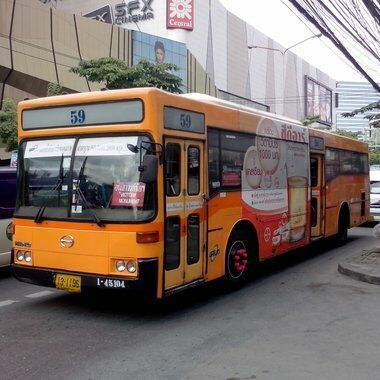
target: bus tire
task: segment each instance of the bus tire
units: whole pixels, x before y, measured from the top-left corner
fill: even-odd
[[[253,261],[253,253],[255,245],[254,241],[248,235],[247,231],[239,230],[234,230],[231,235],[228,242],[225,257],[225,271],[224,282],[228,290],[232,290],[240,288],[246,283]]]
[[[344,245],[347,241],[348,235],[349,215],[347,210],[343,208],[340,212],[339,216],[338,225],[338,232],[335,237],[335,241],[338,246],[340,246]]]

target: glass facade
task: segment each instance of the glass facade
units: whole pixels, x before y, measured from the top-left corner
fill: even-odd
[[[159,37],[140,32],[134,31],[132,35],[132,64],[135,65],[141,60],[146,60],[151,62],[175,64],[179,70],[173,73],[181,78],[183,82],[183,86],[182,90],[186,93],[187,84],[186,75],[187,71],[186,64],[186,45],[182,43]]]
[[[337,110],[337,129],[342,129],[354,132],[369,132],[370,125],[369,120],[364,117],[376,113],[376,110],[367,112],[348,118],[342,116],[342,113],[349,112],[380,100],[380,94],[374,89],[370,83],[360,82],[337,82],[337,93],[339,96],[339,104]],[[376,140],[376,144],[378,144],[378,140]]]

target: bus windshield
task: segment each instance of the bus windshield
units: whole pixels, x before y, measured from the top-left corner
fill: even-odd
[[[140,160],[148,150],[149,144],[144,144],[141,154],[138,149],[143,141],[150,142],[147,136],[134,136],[88,137],[24,141],[21,145],[21,159],[20,165],[21,185],[18,195],[15,216],[35,218],[35,222],[41,219],[94,221],[103,223],[122,222],[130,223],[146,221],[154,217],[156,210],[155,184],[141,182],[139,168]],[[131,145],[137,149],[130,149]]]

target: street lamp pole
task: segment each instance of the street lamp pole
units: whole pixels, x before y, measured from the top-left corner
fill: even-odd
[[[251,45],[247,46],[249,50],[256,49],[262,49],[270,51],[273,51],[281,53],[283,61],[282,68],[283,87],[283,91],[285,91],[285,54],[291,49],[311,39],[323,37],[322,36],[321,32],[320,34],[316,34],[308,37],[290,46],[284,50],[280,50],[280,49],[263,46],[255,45]],[[251,53],[249,56],[249,63],[251,59]]]
[[[291,46],[284,50],[286,51],[283,52],[284,56],[286,52],[292,48],[301,44],[309,40],[314,38],[318,38],[322,37],[322,36],[321,32],[320,34],[314,35],[307,38]]]
[[[314,35],[307,38],[287,48],[283,51],[279,49],[275,48],[271,48],[263,46],[253,45],[248,46],[248,49],[254,49],[256,48],[280,52],[283,55],[285,55],[285,53],[296,46],[297,46],[311,39],[315,38],[319,38],[322,36],[321,32],[320,34]]]

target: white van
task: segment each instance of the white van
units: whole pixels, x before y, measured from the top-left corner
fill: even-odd
[[[378,221],[380,221],[380,165],[371,165],[370,168],[370,214],[373,218],[373,220]]]
[[[14,210],[16,194],[16,169],[8,167],[0,167],[0,267],[9,266],[11,257],[11,237],[9,229],[9,226],[12,220]]]

